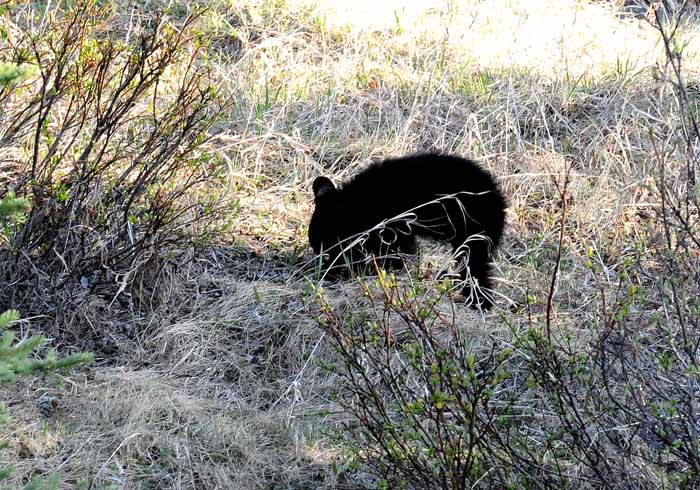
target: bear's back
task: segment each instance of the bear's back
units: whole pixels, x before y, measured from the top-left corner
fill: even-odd
[[[477,163],[457,156],[428,153],[399,158],[389,159],[371,164],[342,185],[340,189],[346,198],[354,202],[364,202],[369,207],[378,207],[387,212],[402,212],[430,201],[440,196],[459,193],[480,194],[479,198],[484,204],[505,207],[496,183],[489,173],[481,168]]]

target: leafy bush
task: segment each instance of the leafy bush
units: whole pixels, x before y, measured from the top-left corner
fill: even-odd
[[[5,273],[30,296],[37,267],[53,288],[75,278],[93,288],[106,284],[126,290],[148,266],[162,264],[173,245],[188,245],[192,239],[207,237],[217,212],[223,211],[217,196],[203,186],[217,171],[215,161],[207,152],[208,131],[225,109],[200,57],[194,15],[177,22],[164,15],[134,16],[122,30],[112,4],[81,0],[77,2],[59,2],[44,9],[37,4],[6,7],[0,23],[0,61],[5,82],[0,89],[0,152],[28,155],[13,160],[12,191],[33,202],[27,218],[0,259]]]
[[[659,341],[653,351],[643,333],[627,328],[629,306],[639,299],[634,288],[625,289],[610,305],[609,323],[591,324],[588,341],[573,335],[571,325],[551,320],[534,321],[523,331],[511,326],[510,334],[479,339],[446,308],[441,294],[428,294],[414,286],[407,288],[382,275],[377,288],[365,287],[367,305],[345,309],[331,306],[320,292],[317,297],[320,305],[318,323],[330,338],[339,360],[325,367],[341,379],[335,398],[352,416],[345,444],[357,460],[376,477],[379,488],[434,489],[499,488],[656,488],[664,481],[676,488],[696,488],[697,480],[696,410],[693,405],[698,373],[686,363],[671,367]]]
[[[427,295],[417,287],[406,289],[399,287],[393,277],[380,273],[378,294],[365,286],[364,292],[369,303],[366,309],[340,312],[330,306],[322,294],[318,295],[321,307],[319,323],[330,337],[340,358],[340,364],[326,366],[343,380],[339,400],[354,417],[356,423],[350,430],[356,445],[353,449],[355,455],[365,462],[388,488],[459,489],[472,488],[473,482],[498,480],[490,463],[493,458],[490,440],[501,422],[500,416],[508,414],[512,401],[503,403],[493,394],[508,384],[508,375],[504,367],[512,356],[512,351],[494,344],[485,350],[476,345],[449,316],[439,310],[438,305],[450,288],[446,288],[439,294]]]

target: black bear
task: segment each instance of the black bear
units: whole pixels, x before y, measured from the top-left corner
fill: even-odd
[[[425,153],[384,160],[370,165],[338,188],[326,177],[317,177],[313,184],[315,207],[308,229],[309,241],[315,253],[322,255],[323,269],[334,275],[347,271],[349,266],[354,270],[366,269],[373,256],[381,267],[396,268],[403,266],[402,254],[415,254],[417,250],[416,236],[448,241],[453,248],[463,282],[463,294],[472,305],[488,309],[493,303],[484,290],[492,289],[490,256],[500,242],[504,226],[506,202],[493,177],[475,162],[457,156],[435,153]]]

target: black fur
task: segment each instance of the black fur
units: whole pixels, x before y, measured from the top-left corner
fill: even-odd
[[[336,189],[327,177],[319,177],[314,181],[315,209],[309,225],[309,241],[316,254],[324,254],[323,267],[333,274],[342,273],[350,263],[355,271],[367,266],[369,256],[375,256],[380,266],[394,268],[404,265],[400,254],[415,254],[417,250],[416,235],[447,241],[452,245],[464,285],[463,293],[472,304],[487,308],[493,303],[480,289],[491,289],[491,254],[500,243],[504,225],[506,202],[492,176],[473,161],[455,156],[428,153],[413,155],[372,164]],[[467,278],[467,268],[479,287],[473,288]]]

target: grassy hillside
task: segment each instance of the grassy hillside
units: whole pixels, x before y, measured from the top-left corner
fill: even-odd
[[[35,130],[10,131],[25,114],[32,122],[41,112],[21,112],[41,83],[41,67],[26,63],[23,81],[8,94],[0,114],[0,193],[16,187],[47,213],[28,217],[33,236],[15,224],[17,241],[2,245],[17,258],[3,266],[0,312],[13,306],[22,313],[21,334],[45,333],[60,352],[93,351],[96,364],[62,376],[26,378],[0,392],[13,417],[1,435],[9,444],[0,457],[17,468],[8,488],[19,488],[34,475],[59,473],[62,488],[332,489],[397,487],[405,460],[421,460],[431,483],[407,482],[418,488],[445,488],[441,468],[467,467],[452,488],[525,488],[697,488],[700,454],[697,437],[699,293],[697,202],[698,137],[691,124],[700,107],[700,29],[692,7],[674,35],[682,50],[682,91],[657,28],[610,2],[531,0],[364,2],[288,0],[212,0],[195,7],[193,2],[107,2],[99,22],[87,22],[75,81],[83,96],[58,98],[50,117]],[[340,181],[373,159],[436,149],[476,158],[496,176],[510,203],[505,241],[496,258],[496,307],[486,314],[469,309],[436,278],[451,260],[447,249],[427,242],[409,274],[318,284],[306,235],[313,178],[324,173]],[[127,45],[110,66],[138,51],[129,42],[159,23],[149,20],[158,13],[176,48],[158,83],[144,89],[106,149],[118,159],[87,187],[101,191],[128,169],[147,169],[162,157],[165,179],[137,185],[144,171],[123,179],[139,192],[132,214],[117,222],[95,218],[132,205],[128,199],[82,200],[72,180],[96,123],[58,134],[66,115],[93,105],[87,74],[104,59],[84,48],[108,39]],[[17,47],[65,15],[63,5],[11,2],[1,15],[0,57],[4,63],[19,63]],[[362,387],[369,388],[369,412],[383,408],[400,429],[386,429],[397,447],[386,450],[367,429],[377,424],[357,409]],[[53,140],[71,150],[47,159],[49,193],[41,201],[26,176],[36,155],[49,154]],[[409,435],[424,420],[461,440],[428,444]],[[464,400],[452,397],[447,357],[468,374]],[[175,104],[184,79],[203,84],[189,106]],[[126,261],[115,243],[134,243],[134,236],[152,240]],[[147,234],[163,203],[175,201],[162,216],[169,234]],[[411,349],[424,343],[441,347],[409,363]],[[425,391],[429,408],[412,422],[410,412]],[[191,134],[175,123],[190,116],[202,118]],[[172,154],[158,153],[161,143],[182,134]],[[476,413],[465,431],[456,413]],[[397,365],[405,369],[400,387],[391,386]],[[60,58],[56,51],[37,45],[49,60]],[[75,210],[55,211],[75,198]],[[352,369],[367,370],[364,377],[347,376]],[[56,232],[59,240],[33,246]]]

